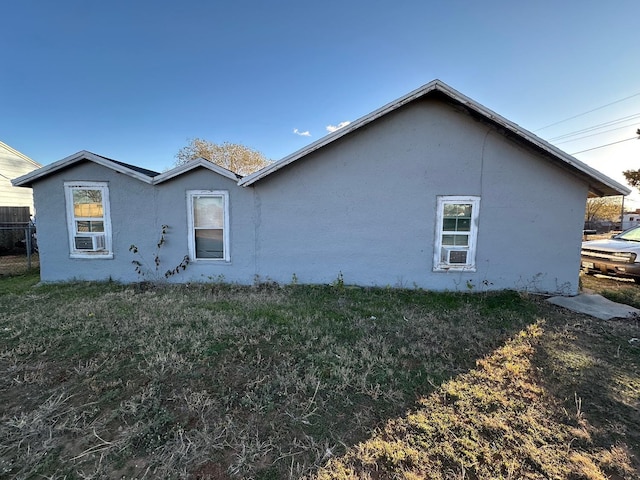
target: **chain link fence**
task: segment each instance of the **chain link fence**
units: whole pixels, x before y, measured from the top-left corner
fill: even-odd
[[[0,276],[19,274],[24,273],[32,269],[39,268],[39,261],[36,230],[33,223],[30,222],[26,223],[0,223]]]

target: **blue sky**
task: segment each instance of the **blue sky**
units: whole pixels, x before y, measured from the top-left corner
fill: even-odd
[[[173,165],[177,151],[192,137],[245,144],[276,160],[325,135],[329,126],[354,120],[436,78],[547,140],[629,116],[629,121],[609,125],[611,132],[557,145],[570,154],[633,137],[640,124],[640,6],[638,0],[596,1],[430,1],[326,0],[322,2],[237,0],[222,1],[23,0],[3,2],[0,35],[0,140],[45,165],[84,149],[125,162],[160,171]],[[575,156],[623,183],[622,169],[640,168],[640,141],[631,140]],[[544,129],[539,128],[597,108],[592,112]]]

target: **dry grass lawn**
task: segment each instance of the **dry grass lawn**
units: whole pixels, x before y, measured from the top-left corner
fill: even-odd
[[[404,290],[351,288],[338,281],[328,286],[225,285],[157,286],[84,283],[36,286],[36,275],[0,278],[0,478],[86,479],[90,478],[261,479],[419,478],[450,479],[640,479],[640,356],[638,319],[602,322],[549,305],[542,298],[514,293],[436,293]],[[632,283],[585,277],[584,284],[615,299],[640,305],[640,288]]]

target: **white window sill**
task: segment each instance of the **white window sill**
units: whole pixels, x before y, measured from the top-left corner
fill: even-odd
[[[433,272],[475,272],[476,270],[475,264],[472,266],[468,265],[462,266],[444,265],[440,265],[433,268]]]
[[[231,260],[221,259],[212,259],[202,258],[200,259],[190,259],[190,263],[194,263],[213,264],[231,264]]]
[[[69,258],[76,259],[87,259],[104,260],[113,259],[114,257],[113,253],[104,254],[100,253],[89,254],[85,253],[71,253]]]

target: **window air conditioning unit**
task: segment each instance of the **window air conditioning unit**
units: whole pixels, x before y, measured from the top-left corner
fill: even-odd
[[[105,249],[105,235],[97,235],[93,236],[74,236],[75,248],[76,250],[89,251],[99,251]]]
[[[443,247],[443,259],[447,264],[456,265],[463,265],[467,264],[468,249],[453,248]]]

